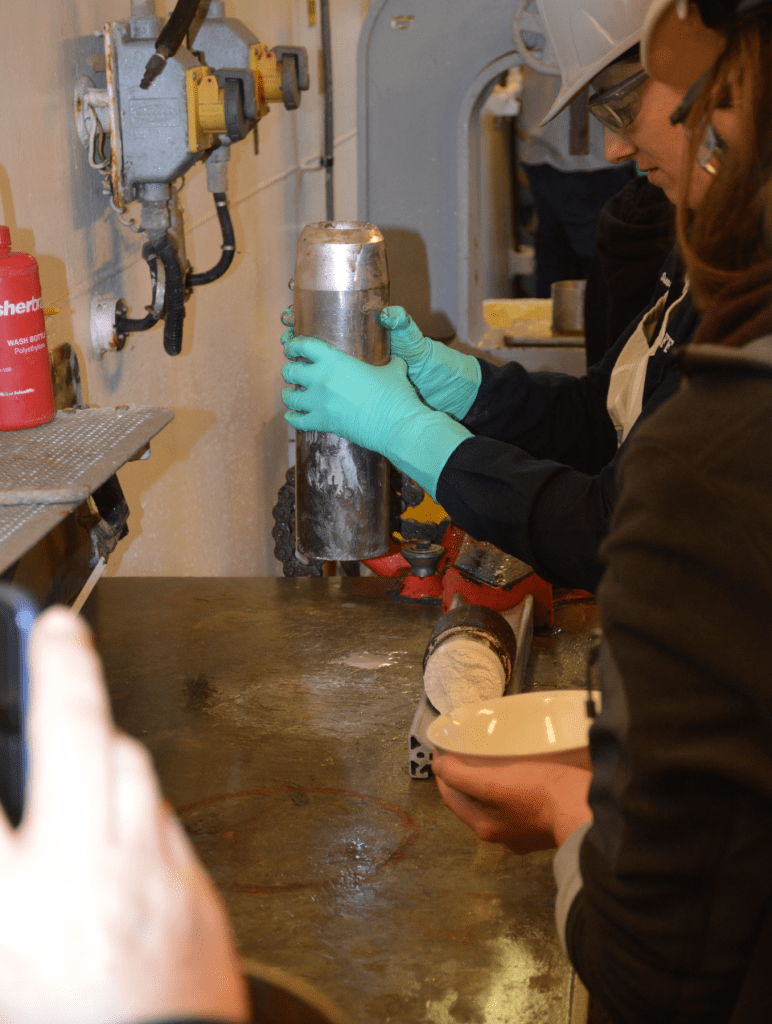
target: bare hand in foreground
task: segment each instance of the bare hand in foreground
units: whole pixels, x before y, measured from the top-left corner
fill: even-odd
[[[140,743],[117,733],[111,720],[100,667],[85,625],[64,608],[44,612],[34,629],[31,652],[32,702],[28,734],[31,766],[26,813],[15,833],[0,810],[0,1018],[6,1024],[98,1024],[176,1017],[207,1017],[236,1022],[249,1020],[247,996],[228,919],[216,891],[195,856],[182,827],[163,802],[149,756]]]
[[[572,831],[593,816],[586,800],[592,772],[587,767],[542,760],[533,760],[495,764],[470,764],[458,755],[434,749],[432,766],[443,802],[484,841],[502,843],[519,854],[560,846]]]

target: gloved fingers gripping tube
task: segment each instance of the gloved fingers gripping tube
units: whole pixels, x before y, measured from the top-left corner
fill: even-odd
[[[403,330],[409,327],[414,322],[410,316],[402,306],[387,306],[379,315],[379,319],[382,325],[389,331],[396,330]]]
[[[178,355],[181,351],[183,322],[185,314],[184,302],[185,288],[183,273],[177,251],[169,235],[165,233],[153,242],[156,255],[164,267],[166,286],[166,308],[163,343],[165,351],[170,355]]]
[[[159,316],[152,312],[155,303],[157,279],[157,259],[152,242],[146,242],[142,250],[142,256],[148,264],[153,285],[153,292],[148,314],[142,319],[131,319],[118,314],[115,321],[115,330],[120,337],[133,333],[148,330],[158,322]]]
[[[474,357],[459,352],[442,343],[425,337],[412,319],[401,306],[391,306],[384,309],[379,316],[379,322],[389,333],[391,352],[404,358],[407,362],[410,379],[428,405],[459,420],[463,419],[473,405],[478,393],[482,377],[479,361]]]
[[[214,193],[216,209],[222,232],[222,254],[218,263],[206,272],[188,274],[186,281],[187,287],[195,287],[213,282],[223,275],[231,265],[235,252],[235,237],[227,203],[227,197],[225,193]]]
[[[168,58],[174,55],[182,44],[195,18],[201,0],[178,0],[172,13],[156,40],[156,52],[148,62],[140,85],[140,89],[147,89],[164,69]]]
[[[368,364],[318,338],[302,336],[285,340],[285,354],[290,361],[282,369],[283,380],[300,388],[282,390],[282,399],[289,410],[284,418],[299,432],[296,441],[299,453],[310,435],[336,435],[362,450],[380,454],[427,492],[435,501],[439,477],[452,452],[472,434],[451,416],[429,408],[421,400],[407,376],[407,363],[394,355],[386,365]],[[322,468],[313,478],[329,474],[330,461],[324,458]],[[298,467],[302,469],[302,460],[298,456]]]

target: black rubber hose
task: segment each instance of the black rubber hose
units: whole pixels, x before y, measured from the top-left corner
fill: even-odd
[[[168,234],[164,234],[154,241],[154,249],[165,270],[165,286],[166,308],[163,343],[165,351],[170,355],[178,355],[181,351],[183,322],[185,314],[184,300],[185,294],[185,287],[182,269],[176,249]]]
[[[153,295],[150,310],[143,319],[130,319],[118,314],[115,320],[115,327],[117,335],[126,335],[151,329],[158,321],[160,317],[151,311],[155,303],[157,276],[157,259],[152,242],[146,242],[142,250],[142,256],[148,264],[153,285]]]
[[[195,287],[213,282],[223,275],[227,270],[232,262],[235,252],[235,237],[227,203],[227,197],[225,193],[214,193],[217,215],[220,223],[222,235],[222,254],[218,263],[206,272],[188,274],[186,281],[187,287]]]
[[[116,333],[119,335],[127,335],[131,333],[146,331],[151,328],[157,323],[159,318],[151,312],[142,319],[133,319],[124,317],[119,314],[116,316],[115,323]]]
[[[163,70],[169,57],[173,56],[177,51],[188,33],[198,10],[201,0],[178,0],[172,13],[156,40],[156,52],[147,63],[143,78],[139,87],[146,90]]]

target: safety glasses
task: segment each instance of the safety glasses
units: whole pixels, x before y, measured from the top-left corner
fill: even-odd
[[[696,154],[696,160],[700,167],[712,176],[718,175],[723,157],[727,150],[727,145],[714,129],[712,125],[708,125]]]
[[[589,111],[606,127],[617,134],[624,134],[630,130],[641,108],[641,88],[649,77],[648,71],[640,70],[613,87],[590,98],[588,105]]]
[[[696,153],[696,161],[701,168],[714,177],[719,171],[722,159],[727,150],[727,145],[712,125],[708,124],[704,130],[703,138]],[[705,84],[712,67],[710,67],[693,84],[687,92],[679,105],[670,117],[671,123],[675,126],[685,121]]]

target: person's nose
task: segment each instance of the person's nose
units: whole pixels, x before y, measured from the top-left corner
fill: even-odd
[[[615,133],[608,128],[604,128],[604,147],[606,160],[614,164],[629,161],[637,153],[637,148],[628,136]]]

